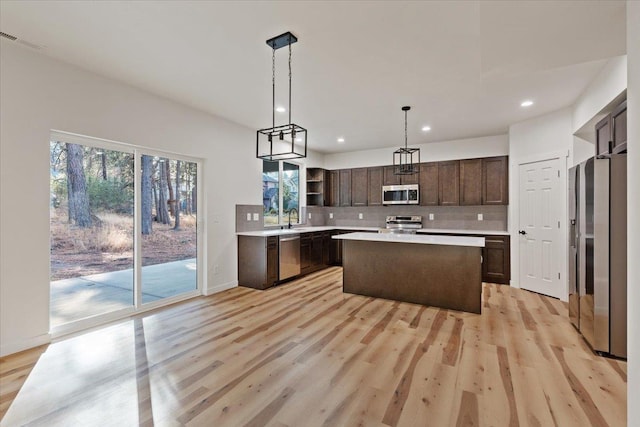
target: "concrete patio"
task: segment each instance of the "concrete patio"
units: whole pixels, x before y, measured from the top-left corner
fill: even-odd
[[[134,273],[132,269],[96,274],[51,282],[51,298],[50,307],[51,325],[56,326],[95,315],[102,314],[133,306],[133,283]],[[142,267],[142,302],[147,303],[193,290],[197,288],[196,265],[196,258],[189,258],[184,260]]]

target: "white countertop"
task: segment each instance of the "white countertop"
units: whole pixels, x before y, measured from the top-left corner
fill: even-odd
[[[290,229],[282,229],[276,228],[265,230],[241,232],[237,232],[236,235],[243,236],[263,237],[312,232],[328,231],[335,230],[345,230],[368,231],[378,231],[380,227],[369,227],[347,226],[309,226],[305,227],[297,227]]]
[[[476,230],[444,229],[437,229],[423,228],[417,231],[420,233],[435,234],[439,233],[444,234],[467,234],[490,235],[499,235],[508,236],[510,232],[506,231],[484,230]]]
[[[275,227],[271,229],[255,231],[237,232],[236,235],[243,236],[265,237],[270,236],[275,236],[301,233],[325,231],[338,230],[369,231],[377,232],[381,227],[336,226],[303,226],[290,229],[281,229]],[[500,235],[509,236],[509,231],[477,230],[441,229],[423,228],[417,231],[422,234],[466,234],[491,235]]]
[[[332,236],[333,239],[366,241],[381,242],[408,243],[422,244],[443,245],[481,247],[485,247],[485,237],[453,236],[427,235],[410,234],[374,233],[356,232],[352,233]]]

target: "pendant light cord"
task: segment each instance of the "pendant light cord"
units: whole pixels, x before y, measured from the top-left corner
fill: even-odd
[[[404,111],[405,115],[405,151],[407,148],[407,116],[407,112],[406,110]]]
[[[272,127],[275,127],[275,49],[276,48],[272,49]]]
[[[291,101],[292,97],[291,93],[292,89],[292,70],[291,66],[292,62],[292,56],[291,37],[289,37],[289,58],[288,62],[289,68],[289,124],[291,124]]]

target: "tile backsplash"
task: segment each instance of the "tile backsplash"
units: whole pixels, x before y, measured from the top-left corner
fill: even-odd
[[[391,215],[421,215],[423,219],[423,228],[506,231],[508,206],[370,206],[366,207],[309,207],[303,208],[301,213],[306,225],[317,226],[327,225],[384,227],[386,216]],[[255,231],[263,229],[262,205],[236,205],[236,231]],[[259,213],[258,221],[253,221],[253,213]],[[478,221],[478,214],[482,214],[483,220]],[[251,214],[251,221],[247,221],[247,214]],[[433,220],[429,220],[429,214],[433,214]],[[359,218],[362,213],[362,219]]]

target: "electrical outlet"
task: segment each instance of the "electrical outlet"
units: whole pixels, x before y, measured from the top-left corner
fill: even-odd
[[[332,219],[333,219],[334,215],[333,213],[329,213],[329,218]]]
[[[478,216],[477,217],[478,221],[483,221],[483,215],[484,214],[480,213],[476,215]]]
[[[434,215],[433,213],[429,213],[428,218],[430,221],[434,220]]]
[[[251,221],[251,213],[247,213],[246,215],[247,221]]]
[[[363,213],[359,213],[358,216],[358,217],[361,221],[363,218]]]
[[[259,221],[259,213],[253,213],[253,221]]]
[[[214,265],[214,274],[218,274],[220,273],[219,269],[219,265],[215,264],[217,265]]]
[[[309,211],[308,215],[308,219],[311,219],[312,215]]]

